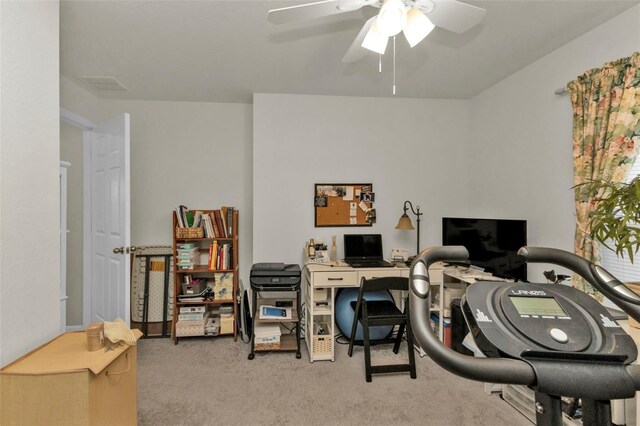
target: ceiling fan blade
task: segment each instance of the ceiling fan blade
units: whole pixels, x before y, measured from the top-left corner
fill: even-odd
[[[486,13],[486,9],[464,3],[454,0],[432,0],[435,7],[432,11],[426,13],[428,17],[434,25],[456,33],[462,33],[477,25],[482,20]]]
[[[267,17],[268,21],[277,24],[318,18],[347,12],[359,9],[367,4],[367,0],[324,0],[321,1],[288,7],[269,10]]]
[[[369,30],[375,21],[377,17],[377,15],[368,20],[366,22],[349,48],[346,53],[342,60],[343,63],[349,63],[357,61],[361,59],[367,55],[368,51],[361,46],[364,39]]]

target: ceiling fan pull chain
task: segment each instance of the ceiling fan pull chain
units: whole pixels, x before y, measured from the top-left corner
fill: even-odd
[[[397,94],[396,93],[396,38],[394,35],[393,40],[393,95]]]

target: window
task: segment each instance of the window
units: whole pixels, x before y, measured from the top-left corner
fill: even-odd
[[[601,250],[602,266],[617,278],[623,282],[640,281],[640,253],[638,253],[638,257],[634,256],[635,265],[629,261],[628,256],[621,258],[617,257],[616,252],[607,248],[608,247],[601,246]],[[640,161],[636,160],[630,172],[627,181],[629,181],[640,174]]]

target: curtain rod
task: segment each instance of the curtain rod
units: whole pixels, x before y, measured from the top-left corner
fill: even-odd
[[[567,89],[564,87],[556,89],[554,93],[557,95],[564,95],[568,93]]]

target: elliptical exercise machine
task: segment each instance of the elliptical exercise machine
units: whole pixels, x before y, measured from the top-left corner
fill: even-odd
[[[620,327],[603,306],[586,294],[568,285],[497,282],[478,282],[468,287],[461,301],[464,316],[477,346],[488,358],[479,358],[460,354],[443,345],[431,330],[428,305],[430,288],[428,272],[430,264],[441,261],[465,261],[468,257],[468,251],[461,245],[427,248],[415,258],[410,271],[410,316],[415,337],[427,354],[442,367],[458,376],[477,381],[528,386],[535,391],[537,425],[562,426],[561,396],[581,398],[584,426],[611,425],[611,399],[631,398],[640,387],[640,365],[632,364],[637,358],[636,344]],[[640,321],[640,298],[605,270],[572,253],[552,248],[524,247],[517,252],[528,262],[550,263],[562,266],[580,275],[630,316]]]

